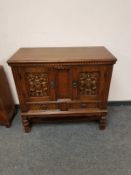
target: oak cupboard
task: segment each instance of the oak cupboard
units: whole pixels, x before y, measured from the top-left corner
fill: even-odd
[[[110,84],[112,73],[113,65],[116,61],[116,58],[104,47],[100,46],[98,47],[68,47],[46,48],[21,48],[8,60],[8,64],[11,66],[17,90],[20,104],[21,112],[22,119],[25,132],[29,132],[31,129],[31,124],[37,122],[43,122],[47,120],[69,119],[81,119],[98,120],[100,129],[105,129],[107,121],[106,117],[107,111],[107,102]]]

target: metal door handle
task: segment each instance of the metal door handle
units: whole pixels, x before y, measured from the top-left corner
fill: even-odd
[[[72,87],[75,88],[77,87],[77,82],[78,81],[74,80],[72,82]]]
[[[53,88],[55,87],[55,82],[52,80],[50,83],[50,87]]]

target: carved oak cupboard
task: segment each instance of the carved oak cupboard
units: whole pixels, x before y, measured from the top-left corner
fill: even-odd
[[[8,64],[11,66],[16,85],[17,90],[20,104],[21,112],[22,119],[25,132],[29,132],[31,128],[31,124],[37,122],[45,122],[46,120],[61,119],[83,119],[98,120],[99,122],[100,129],[104,129],[106,125],[107,101],[112,72],[113,66],[117,59],[104,47],[68,47],[64,48],[21,48],[8,60]]]

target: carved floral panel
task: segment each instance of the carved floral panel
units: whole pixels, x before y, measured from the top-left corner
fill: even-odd
[[[97,85],[98,85],[99,73],[97,72],[81,72],[80,75],[79,90],[80,88],[80,95],[96,95],[97,93],[98,88]]]
[[[48,75],[49,74],[40,72],[36,73],[32,72],[33,73],[27,73],[26,76],[28,84],[29,90],[29,96],[34,97],[38,97],[47,96],[48,94]]]

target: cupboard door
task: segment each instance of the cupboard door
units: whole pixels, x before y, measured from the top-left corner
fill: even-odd
[[[36,67],[31,67],[27,66],[29,67],[24,67],[23,70],[20,71],[23,87],[25,89],[26,93],[26,102],[34,102],[55,100],[55,71],[53,70],[48,70],[48,68],[40,66],[39,67],[35,66]],[[22,69],[21,67],[20,69]]]
[[[80,66],[82,67],[77,67],[73,69],[73,79],[72,83],[73,99],[86,100],[96,100],[96,101],[101,98],[100,97],[102,86],[102,82],[103,72],[101,66]]]

